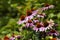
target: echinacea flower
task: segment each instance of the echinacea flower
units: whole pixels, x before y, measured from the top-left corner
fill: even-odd
[[[45,31],[48,29],[51,29],[47,26],[49,26],[49,24],[46,20],[44,23]]]
[[[22,15],[17,23],[18,24],[20,25],[21,24],[25,22],[26,22],[26,20],[25,15]]]
[[[35,27],[32,29],[35,30],[37,32],[41,26],[40,23],[37,23]]]
[[[28,20],[28,23],[27,21],[26,26],[27,28],[30,27],[34,26],[32,20]]]
[[[42,23],[44,23],[44,27],[46,27],[50,24],[46,21],[44,22]]]
[[[49,34],[53,36],[53,35],[58,36],[58,32],[57,31],[52,29],[53,30],[50,30]]]
[[[40,31],[45,31],[45,28],[40,25],[40,23],[37,23],[37,26],[33,27],[33,30],[37,31],[35,32]]]
[[[33,11],[29,11],[28,10],[26,19],[28,20],[29,19],[33,19],[34,15],[35,17],[38,11],[39,10],[37,10]]]
[[[54,22],[51,18],[50,21],[46,21],[48,22],[48,26],[44,29],[48,30],[46,29],[52,29],[52,26],[54,26]]]

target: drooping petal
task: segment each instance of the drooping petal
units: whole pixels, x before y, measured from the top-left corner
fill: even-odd
[[[21,25],[20,24],[24,23],[24,21],[20,21],[20,19],[17,23],[17,24]]]
[[[10,40],[15,40],[15,37],[11,37]]]
[[[26,27],[28,28],[29,27],[29,23],[26,23]]]
[[[39,20],[33,20],[34,23],[39,22]]]
[[[34,18],[33,17],[31,14],[31,16],[27,16],[26,18],[27,22],[30,18],[30,20]]]
[[[39,28],[39,31],[45,31],[45,29],[46,28],[43,27]]]
[[[38,10],[36,10],[32,12],[32,16],[36,16],[36,15],[38,12]]]
[[[34,26],[33,23],[28,24],[31,26]]]
[[[37,27],[33,27],[33,31],[34,29],[37,33],[38,29]]]

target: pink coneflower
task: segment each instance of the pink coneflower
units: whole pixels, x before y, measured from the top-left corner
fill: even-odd
[[[36,23],[38,24],[32,29],[35,30],[36,32],[39,31],[45,31],[45,28],[40,25],[40,23]]]
[[[50,21],[47,21],[48,25],[45,29],[45,30],[50,29],[52,29],[52,26],[54,26],[54,22],[51,18]]]
[[[50,28],[49,26],[48,28],[49,24],[46,20],[44,23],[45,31],[48,29],[50,29]]]
[[[57,31],[52,29],[53,30],[50,30],[49,34],[57,36],[58,34],[58,32]]]
[[[47,27],[49,24],[46,20],[44,23],[44,27]]]
[[[38,24],[32,29],[35,30],[37,32],[41,26],[40,23],[36,23]]]
[[[38,11],[39,10],[29,10],[27,11],[27,15],[26,19],[28,20],[29,19],[33,19],[34,15],[35,17],[36,15]]]
[[[30,27],[34,26],[32,20],[28,20],[28,23],[27,21],[26,26],[27,28]]]
[[[21,24],[25,22],[26,22],[26,18],[25,17],[27,16],[23,15],[22,15],[17,23],[18,24],[20,25]]]

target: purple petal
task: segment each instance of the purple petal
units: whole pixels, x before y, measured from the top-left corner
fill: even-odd
[[[34,23],[39,22],[39,20],[33,20]]]
[[[45,31],[45,29],[46,28],[43,27],[39,28],[39,31]]]
[[[15,40],[15,37],[11,37],[10,40]]]
[[[53,34],[57,36],[59,34],[55,33]]]
[[[45,10],[49,9],[47,8],[49,7],[45,7]]]
[[[29,23],[26,23],[26,27],[29,27]]]
[[[25,22],[23,21],[18,21],[17,24],[21,24]]]
[[[27,16],[26,19],[28,20],[29,19],[33,19],[33,18],[32,14],[31,16]]]
[[[35,27],[32,29],[35,30],[37,32],[39,30],[37,29],[39,28]]]
[[[33,14],[31,15],[35,16],[36,16],[36,15],[38,11],[39,10],[36,10],[32,12]]]
[[[31,26],[34,26],[33,23],[28,24]]]

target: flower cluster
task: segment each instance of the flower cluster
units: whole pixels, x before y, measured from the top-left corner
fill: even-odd
[[[11,37],[8,37],[8,35],[5,35],[4,40],[16,40],[14,39],[20,40],[21,38],[21,36],[20,35],[16,35],[13,33]]]
[[[41,11],[47,10],[51,8],[54,8],[54,5],[51,5],[49,6],[38,9],[36,10],[28,10],[27,12],[27,16],[22,15],[18,22],[16,23],[19,24],[19,25],[28,21],[28,19],[33,19],[35,15],[36,17],[36,14],[38,18],[39,17],[43,17],[43,19],[45,15],[46,17],[45,13],[41,14],[37,15],[39,13],[37,12],[41,10],[39,9],[43,10]]]
[[[25,16],[23,14],[17,23],[20,25],[22,24],[24,24],[25,26],[24,26],[27,30],[29,28],[32,29],[33,31],[35,31],[35,32],[43,32],[43,33],[45,32],[46,33],[47,32],[48,35],[57,36],[58,35],[58,32],[55,31],[55,29],[53,29],[53,26],[55,26],[55,22],[52,19],[46,19],[45,21],[44,18],[46,17],[46,13],[43,13],[43,12],[42,13],[38,13],[40,11],[38,8],[37,10],[31,10],[29,11],[29,10],[27,11],[27,15]],[[53,5],[48,5],[48,6],[44,7],[43,8],[40,8],[42,11],[47,10],[47,9],[54,8],[54,6]],[[42,20],[43,20],[43,21]],[[49,31],[48,30],[49,30]],[[48,31],[48,32],[47,31]]]

